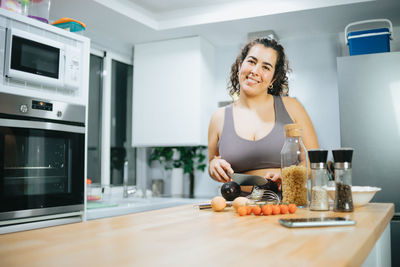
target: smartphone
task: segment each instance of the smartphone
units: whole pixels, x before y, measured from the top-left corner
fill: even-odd
[[[291,228],[304,227],[312,227],[333,226],[344,226],[355,225],[356,221],[348,219],[341,217],[320,217],[318,218],[303,218],[283,219],[279,219],[279,223],[284,226],[287,227]]]

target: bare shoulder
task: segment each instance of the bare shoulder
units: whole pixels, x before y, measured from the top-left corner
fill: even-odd
[[[302,104],[294,97],[284,96],[282,98],[284,104],[286,108],[303,108]]]
[[[296,98],[290,97],[282,97],[285,107],[293,121],[300,124],[303,129],[303,141],[307,149],[317,148],[319,147],[318,143],[318,139],[312,122],[303,105]]]
[[[220,107],[222,108],[218,108],[213,114],[211,118],[211,121],[214,122],[223,122],[225,114],[225,107]]]
[[[299,116],[303,116],[307,114],[306,111],[303,106],[296,98],[286,96],[288,97],[282,97],[283,102],[290,116],[296,121]]]
[[[218,133],[220,133],[222,129],[224,120],[225,112],[225,107],[221,107],[216,110],[211,117],[210,124],[210,129],[214,130]]]

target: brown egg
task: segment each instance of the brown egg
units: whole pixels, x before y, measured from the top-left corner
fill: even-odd
[[[249,204],[250,204],[250,200],[245,197],[238,197],[233,201],[232,205],[236,211],[237,211],[240,206],[245,206]]]
[[[211,206],[214,211],[222,211],[226,206],[226,201],[223,197],[219,196],[217,196],[213,198],[211,202]]]

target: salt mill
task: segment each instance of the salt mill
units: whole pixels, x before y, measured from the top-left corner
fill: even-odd
[[[311,184],[310,193],[311,197],[310,206],[310,210],[319,211],[324,211],[329,210],[328,194],[327,190],[328,182],[328,175],[326,165],[327,158],[328,152],[327,150],[318,149],[308,150],[308,155],[310,160],[311,174]]]
[[[342,148],[340,149],[332,150],[334,160],[335,176],[335,194],[334,211],[343,212],[351,212],[354,210],[352,196],[352,166],[351,166],[353,151],[355,151],[351,148]]]

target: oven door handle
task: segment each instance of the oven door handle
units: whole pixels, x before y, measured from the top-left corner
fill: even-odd
[[[49,130],[67,132],[84,134],[85,132],[85,127],[79,126],[70,125],[66,124],[49,122],[33,121],[22,120],[4,119],[0,119],[0,126],[3,127],[12,127],[21,128],[32,129]]]

